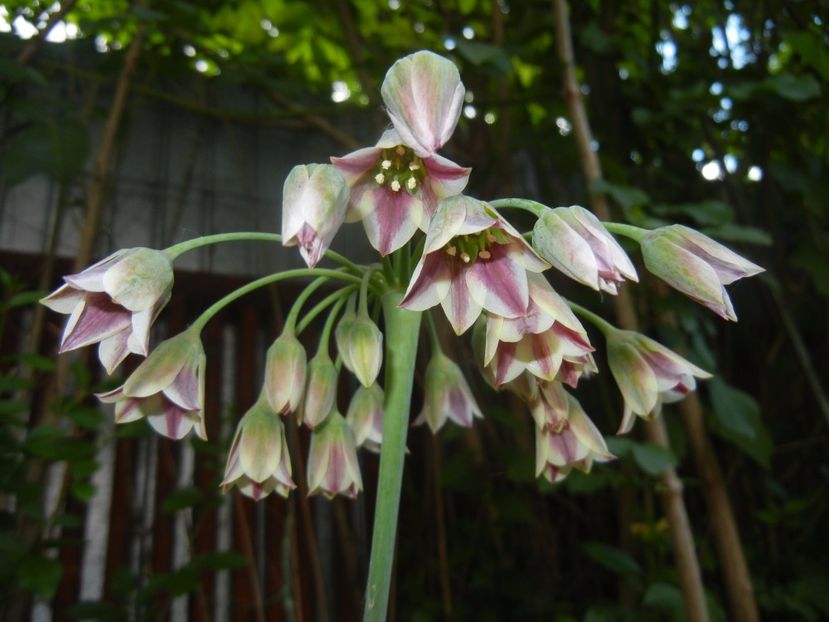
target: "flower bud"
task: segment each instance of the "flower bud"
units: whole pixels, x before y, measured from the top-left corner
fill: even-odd
[[[363,447],[374,452],[379,452],[382,439],[384,408],[384,393],[381,387],[375,383],[368,387],[360,386],[352,397],[346,416],[346,420],[354,431],[355,441],[358,447]]]
[[[260,398],[240,420],[229,454],[223,481],[221,486],[224,493],[233,487],[238,487],[243,494],[257,501],[274,491],[286,498],[295,485],[291,477],[292,471],[283,422],[261,395]]]
[[[335,405],[338,373],[336,367],[326,352],[320,350],[308,364],[307,384],[302,409],[302,422],[312,430],[321,425]]]
[[[433,433],[437,433],[449,418],[461,427],[471,427],[475,417],[482,418],[482,414],[460,368],[441,352],[437,351],[433,355],[426,369],[424,384],[424,400],[423,409],[413,425],[419,425],[426,422]]]
[[[312,433],[308,459],[308,476],[309,495],[321,493],[329,499],[339,494],[353,498],[362,490],[362,479],[356,453],[356,447],[353,432],[341,414],[333,409],[325,419],[324,423]]]
[[[345,366],[356,375],[361,384],[365,387],[370,387],[375,381],[379,373],[382,362],[383,352],[383,335],[375,323],[368,316],[358,315],[343,318],[335,333],[337,346]]]
[[[306,368],[306,352],[301,344],[292,333],[283,333],[268,349],[266,357],[266,363],[264,389],[267,400],[273,410],[281,415],[297,410],[305,388]]]
[[[747,260],[710,238],[690,228],[680,225],[673,225],[649,231],[642,237],[641,246],[644,261],[648,270],[678,290],[716,313],[726,320],[737,320],[731,301],[724,287],[738,279],[755,275],[763,271],[761,267]]]

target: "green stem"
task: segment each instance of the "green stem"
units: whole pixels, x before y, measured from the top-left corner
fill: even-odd
[[[386,399],[376,504],[363,622],[386,622],[387,610],[395,547],[400,497],[408,428],[421,313],[399,308],[402,292],[389,292],[383,296],[383,308],[386,331],[385,341],[386,345]]]
[[[325,276],[356,284],[361,283],[361,277],[344,273],[337,270],[314,268],[312,269],[298,269],[272,274],[253,281],[226,295],[207,308],[194,322],[190,328],[199,333],[210,319],[223,308],[237,299],[261,287],[280,281],[297,277],[310,277]]]
[[[340,311],[347,301],[347,297],[342,297],[335,303],[328,316],[320,337],[317,354],[324,353],[325,357],[329,355],[328,346],[334,323]]]
[[[539,219],[543,214],[551,208],[538,202],[526,199],[514,198],[507,198],[490,201],[488,202],[493,208],[500,209],[515,208],[524,210],[533,214]]]
[[[302,307],[311,295],[318,289],[330,280],[328,277],[320,277],[308,285],[299,295],[291,308],[288,316],[285,321],[284,332],[289,333],[293,333],[296,325],[297,319]]]
[[[427,319],[427,323],[429,331],[430,339],[434,352],[442,352],[439,337],[436,326],[435,327],[434,319],[430,311],[427,310],[425,313]]]
[[[359,302],[359,312],[362,317],[368,317],[368,285],[374,271],[374,268],[369,268],[363,275],[360,287]]]
[[[282,242],[282,236],[278,234],[261,232],[233,232],[203,236],[177,243],[164,250],[174,260],[183,253],[204,246],[217,243],[232,241],[261,241]],[[345,257],[334,251],[326,250],[325,256],[353,271],[362,272],[362,268]]]
[[[356,290],[356,286],[352,285],[337,291],[331,294],[321,301],[305,314],[297,327],[295,331],[297,335],[301,334],[316,317],[329,306],[341,298],[347,298]]]
[[[602,224],[609,232],[627,237],[632,239],[639,243],[641,243],[643,237],[649,230],[638,227],[622,223],[602,222]]]
[[[572,310],[586,319],[596,326],[607,338],[612,332],[616,332],[618,329],[596,314],[581,306],[571,301],[566,300],[567,304],[570,306]]]

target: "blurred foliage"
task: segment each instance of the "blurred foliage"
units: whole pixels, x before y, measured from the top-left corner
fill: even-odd
[[[468,105],[447,155],[476,169],[471,192],[481,197],[528,196],[552,205],[585,204],[588,191],[607,193],[619,217],[647,227],[678,220],[731,244],[769,270],[763,279],[735,285],[732,292],[741,323],[728,326],[639,271],[649,296],[638,304],[652,334],[718,375],[701,389],[716,450],[721,459],[764,619],[819,620],[829,617],[827,593],[829,554],[823,533],[829,507],[829,435],[807,367],[825,390],[829,371],[829,208],[829,98],[829,1],[770,0],[762,3],[592,0],[572,3],[572,23],[581,79],[606,179],[585,188],[561,89],[551,6],[546,0],[322,0],[154,0],[80,0],[64,19],[78,28],[77,40],[46,45],[28,66],[13,61],[24,43],[12,34],[0,35],[0,97],[4,116],[0,178],[7,187],[40,174],[74,184],[88,172],[97,123],[103,118],[128,45],[140,27],[148,33],[132,95],[137,103],[158,102],[231,121],[244,116],[225,101],[207,106],[204,94],[231,87],[262,93],[266,102],[254,122],[307,127],[310,115],[328,120],[353,119],[369,132],[358,141],[372,142],[382,129],[376,88],[391,61],[417,48],[431,48],[456,61],[469,91]],[[684,479],[713,619],[725,619],[726,603],[700,488],[675,408],[666,407],[673,452],[644,443],[637,434],[610,442],[620,460],[552,487],[533,479],[531,424],[519,407],[504,397],[488,402],[487,419],[470,433],[451,430],[441,436],[441,474],[434,474],[436,451],[422,431],[413,432],[402,512],[396,607],[401,619],[550,620],[682,620],[681,600],[655,476],[675,463]],[[5,590],[23,588],[48,598],[61,582],[61,567],[54,555],[62,543],[47,540],[25,545],[13,538],[19,519],[43,522],[40,492],[21,475],[32,457],[70,464],[71,494],[81,503],[94,493],[88,480],[96,465],[91,433],[100,428],[101,414],[84,399],[91,380],[75,369],[78,394],[53,406],[75,426],[23,429],[33,377],[49,372],[50,359],[30,353],[4,356],[0,386],[0,494],[14,499],[14,512],[0,515],[0,575]],[[584,406],[608,435],[618,424],[620,402],[601,359],[601,374],[578,391]],[[145,591],[186,592],[206,568],[236,565],[236,558],[201,561],[145,584]],[[72,615],[117,619],[135,587],[128,576],[111,578],[113,602],[78,604]],[[21,19],[42,28],[54,3],[30,0],[0,3],[6,24]],[[36,298],[4,273],[2,309],[5,313]],[[190,488],[163,502],[168,513],[216,498]],[[447,560],[440,562],[437,525],[447,530]],[[581,302],[587,298],[561,278],[554,285]],[[448,573],[451,609],[441,588],[440,573]],[[436,483],[440,483],[442,516],[434,503]],[[662,320],[670,310],[679,320],[669,326]],[[45,520],[77,520],[65,514]]]

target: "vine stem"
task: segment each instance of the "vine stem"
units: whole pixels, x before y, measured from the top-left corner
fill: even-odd
[[[386,622],[395,545],[404,462],[419,331],[422,313],[399,308],[403,295],[398,290],[384,295],[382,300],[386,333],[386,398],[376,504],[363,622]]]
[[[551,209],[547,206],[538,202],[526,199],[516,198],[507,198],[503,199],[499,199],[487,202],[494,208],[499,209],[517,208],[531,213],[539,218],[547,211]]]

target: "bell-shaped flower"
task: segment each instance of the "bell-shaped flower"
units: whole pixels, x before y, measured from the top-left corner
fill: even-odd
[[[401,307],[422,311],[440,303],[456,333],[461,334],[473,324],[482,310],[510,319],[525,315],[530,302],[527,272],[540,272],[549,267],[532,249],[517,231],[488,204],[459,194],[441,202],[430,223],[422,256],[413,274]]]
[[[375,147],[364,148],[340,158],[332,158],[332,163],[347,178],[351,191],[346,222],[362,221],[369,243],[384,256],[402,247],[420,229],[425,229],[440,199],[458,194],[464,189],[468,181],[470,170],[436,154],[421,157],[392,129],[383,134]]]
[[[570,364],[564,368],[570,383],[577,383],[581,372],[588,371],[593,367],[591,353],[594,349],[590,344],[585,330],[568,305],[553,289],[542,274],[528,273],[529,303],[526,313],[515,318],[507,318],[491,313],[487,316],[486,346],[484,364],[492,367],[494,380],[497,385],[510,382],[526,370],[540,379],[551,381],[557,377],[565,362]]]
[[[270,406],[263,394],[240,420],[231,446],[221,487],[224,493],[235,486],[245,495],[257,501],[274,492],[286,498],[295,485],[292,478],[292,470],[283,421]]]
[[[183,438],[195,427],[196,434],[203,439],[207,438],[204,420],[204,374],[206,359],[198,333],[187,330],[159,344],[128,378],[122,386],[110,392],[96,395],[104,403],[115,403],[115,423],[125,423],[145,418],[156,432],[175,440]]]
[[[433,433],[437,433],[449,419],[461,427],[471,427],[475,418],[483,418],[482,413],[462,372],[458,365],[441,352],[436,350],[425,370],[423,408],[413,425],[427,424]]]
[[[341,173],[329,164],[309,164],[295,166],[286,178],[283,188],[282,221],[282,244],[287,247],[299,245],[300,253],[309,267],[314,267],[328,248],[344,220],[348,204],[349,194],[348,185]]]
[[[659,412],[662,404],[678,401],[697,387],[695,378],[706,379],[712,376],[664,346],[640,333],[615,329],[607,335],[607,352],[610,369],[624,399],[624,411],[619,433],[626,433],[632,428],[635,415],[646,418]]]
[[[352,397],[346,416],[347,421],[353,430],[357,447],[363,447],[374,452],[379,452],[382,440],[384,409],[384,392],[378,384],[374,383],[369,387],[360,386]]]
[[[747,260],[716,241],[690,228],[680,225],[671,225],[647,232],[640,241],[644,262],[649,271],[689,297],[710,309],[726,320],[737,320],[730,298],[724,287],[741,278],[753,276],[765,270],[761,267]]]
[[[360,313],[356,314],[348,312],[343,317],[337,327],[335,334],[336,344],[344,365],[355,375],[364,387],[370,387],[375,381],[380,371],[383,357],[383,336],[380,330],[367,314]]]
[[[307,380],[304,397],[301,409],[302,423],[313,430],[323,423],[328,415],[335,406],[338,374],[336,367],[325,349],[320,349],[308,364]]]
[[[563,390],[560,385],[553,387],[556,383],[550,383],[547,388],[557,396],[558,402],[552,419],[546,421],[543,427],[536,427],[536,476],[543,475],[549,482],[553,483],[563,480],[573,468],[589,473],[594,462],[604,462],[615,458],[610,452],[602,435],[585,413],[577,400]]]
[[[279,414],[286,414],[297,410],[305,390],[306,371],[307,366],[305,349],[292,332],[285,332],[277,338],[267,351],[265,371],[264,391],[271,408]]]
[[[120,250],[79,273],[64,277],[65,284],[40,301],[55,312],[70,314],[61,340],[60,353],[99,343],[98,356],[107,373],[111,374],[130,352],[147,356],[151,325],[168,301],[174,278],[170,256],[163,251],[142,247]]]
[[[571,278],[596,290],[600,290],[616,295],[619,286],[625,279],[639,281],[632,262],[618,243],[591,212],[580,206],[552,208],[538,219],[533,230],[533,248],[556,268]]]
[[[362,479],[356,452],[354,433],[342,415],[337,410],[332,410],[325,419],[324,423],[312,432],[308,460],[308,477],[309,495],[322,494],[329,499],[339,494],[353,499],[362,489]]]

